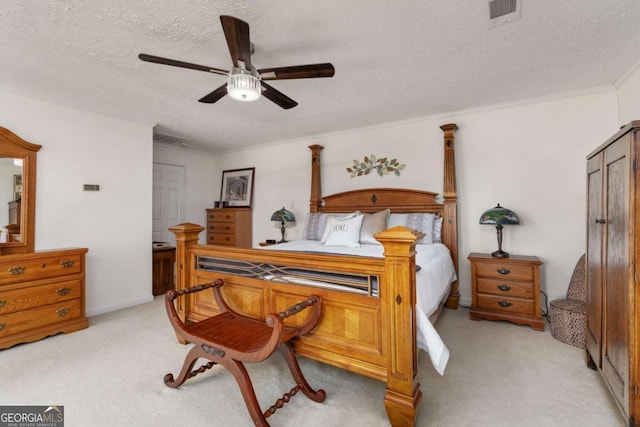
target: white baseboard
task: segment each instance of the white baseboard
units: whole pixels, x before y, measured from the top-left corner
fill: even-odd
[[[151,294],[147,297],[143,298],[129,301],[119,304],[113,306],[103,307],[87,311],[87,316],[90,317],[99,315],[118,310],[138,305],[150,302],[154,300],[154,298]]]

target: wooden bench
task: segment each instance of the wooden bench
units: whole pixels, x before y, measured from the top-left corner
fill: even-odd
[[[176,380],[170,372],[163,379],[167,386],[174,388],[178,387],[188,379],[211,368],[216,364],[222,365],[232,373],[241,391],[248,410],[255,426],[268,426],[266,419],[284,405],[294,395],[301,390],[309,398],[317,402],[324,401],[326,394],[323,390],[314,391],[309,385],[303,375],[289,341],[293,338],[310,332],[316,325],[321,315],[322,301],[319,296],[313,295],[281,312],[267,315],[265,321],[256,320],[236,313],[226,304],[220,290],[223,280],[216,280],[208,284],[200,285],[183,290],[170,290],[165,295],[165,304],[169,319],[177,335],[194,345],[187,355],[180,373]],[[249,376],[243,364],[247,362],[260,362],[270,357],[276,348],[280,349],[296,383],[294,387],[273,405],[263,413],[260,408]],[[180,319],[176,311],[174,300],[180,296],[205,290],[211,288],[220,313],[202,321],[186,324]],[[302,325],[290,327],[284,325],[284,319],[300,312],[310,306],[312,312]],[[198,357],[211,361],[197,369],[193,369]]]

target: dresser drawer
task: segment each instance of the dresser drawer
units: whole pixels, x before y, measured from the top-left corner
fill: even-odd
[[[533,300],[525,300],[487,295],[477,295],[477,306],[481,309],[486,309],[498,312],[502,312],[527,315],[534,315],[534,309],[535,305]]]
[[[11,335],[31,330],[36,328],[48,326],[82,317],[82,306],[80,298],[29,310],[22,311],[2,316],[0,319],[0,338]]]
[[[0,316],[18,311],[31,309],[68,300],[80,298],[82,295],[82,282],[80,278],[74,280],[64,281],[45,285],[26,287],[4,292],[0,292]]]
[[[534,287],[532,282],[514,282],[503,280],[481,278],[477,278],[477,293],[488,294],[509,297],[513,297],[527,299],[533,299],[534,295],[533,287]]]
[[[80,273],[83,271],[82,258],[82,254],[61,254],[54,256],[46,256],[22,260],[8,261],[0,263],[0,285],[4,284],[28,281],[63,276]]]
[[[476,273],[477,277],[500,278],[506,280],[513,280],[532,281],[534,278],[534,268],[530,265],[525,265],[493,263],[478,263]]]
[[[225,222],[221,222],[219,223],[209,223],[208,226],[207,231],[211,233],[234,233],[235,231],[235,225],[233,222],[223,223]]]
[[[235,219],[235,214],[232,212],[214,211],[216,212],[212,212],[208,213],[208,217],[207,221],[210,222],[233,222]]]
[[[227,234],[219,233],[217,234],[208,234],[207,239],[207,244],[220,245],[227,245],[231,246],[235,245],[235,234]]]

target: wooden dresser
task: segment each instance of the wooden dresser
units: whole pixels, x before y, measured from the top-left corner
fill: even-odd
[[[468,258],[471,264],[472,306],[469,317],[473,320],[485,319],[494,320],[503,320],[530,326],[536,330],[543,331],[545,327],[541,312],[540,299],[540,278],[539,267],[543,264],[541,260],[534,256],[522,256],[512,255],[507,258],[493,258],[491,254],[471,253]]]
[[[0,256],[0,349],[7,348],[19,343],[30,342],[59,333],[80,330],[88,327],[88,320],[85,314],[85,255],[88,250],[84,248],[79,248]]]
[[[637,266],[640,259],[640,230],[635,230],[640,224],[640,169],[637,164],[640,159],[640,121],[634,121],[622,128],[587,157],[587,257],[586,347],[591,367],[597,368],[614,399],[630,425],[636,425],[640,417],[640,338],[640,298],[640,290]]]
[[[252,212],[250,208],[221,208],[217,209],[207,209],[207,244],[233,246],[249,248],[252,247]]]

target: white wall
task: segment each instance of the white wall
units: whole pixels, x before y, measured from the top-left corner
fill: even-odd
[[[618,103],[619,125],[622,126],[634,120],[640,120],[640,62],[638,62],[635,67],[626,74],[616,85],[619,99]]]
[[[0,92],[0,125],[12,131],[25,140],[43,146],[38,154],[36,214],[36,250],[71,247],[89,247],[86,262],[86,309],[89,316],[151,300],[151,246],[152,127],[93,114],[7,93]],[[100,192],[83,192],[83,184],[99,184]]]
[[[215,156],[205,153],[187,150],[159,144],[154,144],[153,153],[153,162],[185,167],[185,221],[205,226],[206,220],[206,208],[213,208],[213,202],[220,199],[220,189],[222,172]],[[206,230],[200,234],[199,244],[206,244]]]
[[[279,227],[269,221],[272,212],[283,205],[294,212],[298,220],[297,226],[287,231],[287,239],[301,239],[305,214],[308,210],[310,183],[310,144],[319,144],[325,147],[321,154],[323,194],[368,187],[405,187],[441,192],[443,178],[442,159],[443,134],[439,126],[455,122],[459,128],[455,135],[459,202],[460,260],[460,285],[463,305],[470,305],[469,262],[465,259],[469,252],[491,252],[497,248],[495,227],[478,225],[480,214],[498,202],[519,214],[523,225],[505,228],[503,248],[512,254],[537,255],[544,261],[542,287],[551,299],[564,296],[576,261],[585,250],[585,160],[588,153],[615,132],[618,126],[616,90],[609,88],[585,93],[444,116],[384,125],[228,153],[220,156],[220,166],[226,169],[256,167],[253,226],[253,245],[268,238],[279,238]],[[345,169],[355,160],[370,155],[395,157],[406,166],[399,177],[373,175],[351,178]]]

